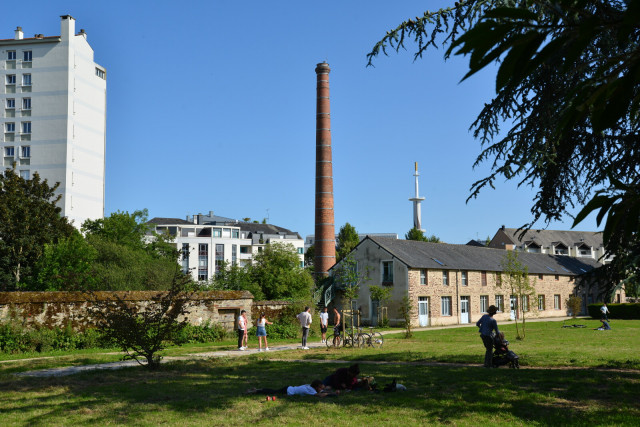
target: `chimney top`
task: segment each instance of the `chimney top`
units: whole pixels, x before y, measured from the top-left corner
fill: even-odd
[[[318,63],[316,67],[315,71],[317,74],[324,73],[329,73],[330,71],[329,64],[325,61],[321,62],[323,63]]]
[[[15,40],[19,40],[23,39],[23,32],[22,27],[18,26],[15,31]]]

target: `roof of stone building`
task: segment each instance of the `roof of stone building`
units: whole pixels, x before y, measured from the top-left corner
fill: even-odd
[[[423,242],[408,240],[368,237],[359,245],[368,240],[384,249],[396,258],[411,268],[430,269],[457,270],[503,271],[501,264],[505,256],[505,250],[467,245]],[[578,258],[569,256],[531,253],[518,251],[519,261],[527,266],[530,274],[580,275],[602,264],[591,258]]]
[[[515,228],[501,228],[505,235],[512,240],[513,243],[520,246],[524,243],[528,245],[532,243],[545,247],[556,246],[561,243],[568,247],[584,245],[588,247],[599,248],[603,246],[603,239],[602,232],[575,231],[559,230],[540,230],[532,229],[527,231],[522,238],[520,236],[522,232]]]

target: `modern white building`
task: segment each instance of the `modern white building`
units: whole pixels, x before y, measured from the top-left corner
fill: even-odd
[[[208,215],[197,214],[184,220],[176,218],[154,218],[149,221],[157,233],[167,233],[174,237],[177,249],[181,251],[182,255],[180,260],[184,273],[191,272],[194,279],[202,281],[210,280],[225,262],[230,265],[246,266],[251,264],[254,255],[262,251],[267,244],[292,244],[299,257],[300,267],[304,267],[304,241],[298,233],[270,224],[249,223],[214,215],[211,210]]]
[[[87,35],[83,29],[76,33],[74,17],[67,15],[61,17],[61,35],[44,37],[41,33],[25,38],[21,27],[16,27],[14,39],[0,39],[0,102],[2,106],[0,139],[3,167],[11,168],[15,162],[16,171],[24,178],[29,179],[36,172],[51,185],[60,182],[57,192],[63,196],[59,204],[63,213],[77,228],[87,219],[103,218],[104,212],[106,122],[106,69],[94,62],[94,53],[87,40]]]

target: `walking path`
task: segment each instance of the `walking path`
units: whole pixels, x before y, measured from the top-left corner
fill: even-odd
[[[40,377],[65,376],[93,370],[109,370],[135,366],[140,364],[133,360],[78,366],[54,368],[16,373],[17,376]],[[167,362],[179,360],[192,360],[198,358],[238,357],[259,353],[258,348],[251,348],[244,351],[232,350],[223,350],[201,353],[188,354],[184,356],[168,357],[163,358],[163,362]],[[461,366],[461,364],[430,362],[399,362],[377,361],[363,361],[359,363],[382,364],[409,364],[431,366]],[[460,325],[434,326],[411,329],[414,332],[466,327],[475,327],[474,323]],[[298,360],[282,359],[270,359],[280,361],[318,363],[357,363],[354,361],[303,359]],[[300,349],[300,345],[296,343],[278,345],[270,348],[269,352]],[[526,322],[555,321],[577,320],[570,317],[562,317],[558,318],[531,319]],[[326,344],[317,341],[306,343],[311,348],[325,348]],[[387,330],[378,332],[384,335],[402,333],[402,330]],[[55,356],[29,359],[21,359],[21,361],[36,360],[56,357]],[[1,361],[5,364],[16,360]],[[470,363],[468,366],[477,366]]]

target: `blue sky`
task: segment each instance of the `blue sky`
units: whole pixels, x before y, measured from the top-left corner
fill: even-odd
[[[22,25],[26,38],[42,32],[46,36],[60,34],[60,15],[71,14],[76,20],[76,29],[85,28],[97,62],[108,71],[106,213],[148,208],[150,217],[183,217],[212,210],[223,217],[263,219],[305,235],[314,233],[315,119],[315,64],[326,60],[332,69],[330,77],[336,232],[347,221],[362,233],[397,233],[402,237],[412,227],[413,163],[419,162],[423,228],[450,243],[466,243],[469,239],[492,236],[500,226],[517,227],[529,221],[534,191],[499,180],[496,190],[484,190],[478,199],[465,203],[471,184],[486,175],[489,165],[471,169],[481,147],[468,130],[478,111],[494,92],[494,77],[489,70],[459,84],[468,66],[463,57],[444,62],[441,49],[414,63],[411,50],[376,59],[374,67],[366,67],[366,54],[385,32],[405,20],[454,1],[374,1],[184,1],[31,1],[29,7],[15,1],[3,5],[0,38],[12,38],[15,27]],[[552,223],[549,229],[570,229],[571,218],[562,223]],[[595,221],[590,218],[577,229],[595,231]]]

